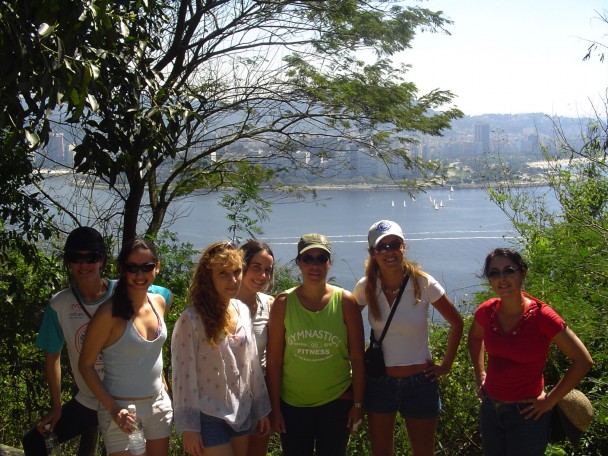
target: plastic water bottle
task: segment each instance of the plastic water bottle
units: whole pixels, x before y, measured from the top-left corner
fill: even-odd
[[[51,425],[46,423],[45,428],[46,433],[45,436],[45,443],[47,451],[47,455],[52,456],[61,456],[61,447],[56,434],[50,429]]]
[[[143,431],[142,421],[137,417],[136,412],[136,407],[133,403],[127,407],[129,413],[135,416],[135,422],[132,426],[132,431],[129,435],[129,440],[128,449],[131,455],[146,455],[146,443]]]

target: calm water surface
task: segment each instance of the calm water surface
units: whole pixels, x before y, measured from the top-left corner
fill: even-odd
[[[317,232],[328,236],[332,244],[333,263],[330,274],[340,286],[352,290],[357,280],[363,276],[367,244],[367,231],[373,222],[383,219],[394,220],[402,226],[406,239],[408,257],[417,262],[443,285],[452,300],[458,305],[468,300],[471,293],[480,289],[483,282],[478,276],[487,253],[495,247],[513,245],[514,233],[509,221],[499,208],[490,201],[483,189],[457,189],[452,192],[448,190],[436,190],[416,196],[415,201],[401,192],[391,191],[319,191],[317,201],[274,205],[267,221],[262,223],[263,234],[257,237],[271,245],[279,264],[286,264],[295,258],[298,238],[304,233]],[[198,250],[215,241],[229,238],[225,210],[217,205],[218,195],[193,196],[182,208],[188,215],[176,221],[170,230],[179,233],[182,242],[191,242]],[[444,204],[437,210],[432,203],[433,198],[437,205]]]

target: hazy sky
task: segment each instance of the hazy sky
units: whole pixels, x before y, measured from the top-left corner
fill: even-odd
[[[608,60],[603,64],[596,58],[590,61],[582,61],[591,39],[608,45],[608,25],[598,18],[598,13],[608,10],[607,0],[430,0],[415,3],[433,10],[440,10],[455,23],[447,28],[452,35],[423,33],[415,38],[412,47],[401,56],[404,62],[413,65],[406,79],[415,83],[424,92],[437,88],[450,90],[458,96],[454,102],[465,114],[541,112],[572,117],[590,114],[590,98],[597,104],[608,87]]]

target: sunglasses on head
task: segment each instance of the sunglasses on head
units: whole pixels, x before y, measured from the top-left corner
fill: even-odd
[[[507,278],[513,277],[517,271],[521,270],[520,269],[515,267],[509,266],[507,266],[501,271],[497,269],[493,269],[489,271],[487,275],[489,279],[495,279],[500,277]]]
[[[396,240],[389,243],[380,243],[375,247],[375,251],[378,253],[385,253],[389,251],[395,251],[400,249],[402,245],[402,241],[398,240]]]
[[[306,254],[301,256],[300,260],[305,264],[310,265],[314,264],[317,265],[323,265],[327,263],[331,257],[327,254],[321,254],[315,257],[311,255]]]
[[[212,248],[208,253],[209,256],[212,256],[224,251],[225,250],[236,250],[238,246],[234,245],[231,241],[225,241],[221,243]]]
[[[67,262],[79,264],[85,263],[89,264],[93,264],[98,262],[102,260],[103,256],[99,253],[88,253],[84,254],[75,252],[66,254],[65,258],[66,258]]]
[[[158,263],[152,262],[148,263],[141,264],[131,263],[126,263],[123,268],[126,272],[135,274],[136,273],[140,271],[145,273],[150,272],[156,268],[157,264]]]

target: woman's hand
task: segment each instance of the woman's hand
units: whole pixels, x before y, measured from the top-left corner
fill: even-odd
[[[347,426],[351,431],[352,433],[356,432],[362,426],[363,411],[361,407],[355,407],[354,404],[349,413],[347,422]]]
[[[270,425],[270,421],[268,417],[264,417],[258,421],[258,423],[256,427],[256,431],[258,435],[265,436],[269,434],[271,430]]]
[[[182,435],[183,448],[186,453],[196,456],[202,456],[204,447],[203,446],[202,436],[199,432],[189,431],[185,431]]]
[[[536,421],[543,415],[554,407],[554,404],[549,400],[549,396],[543,391],[542,394],[535,399],[526,400],[521,402],[529,402],[529,406],[520,411],[520,414],[525,414],[525,419],[532,419]]]
[[[287,433],[285,424],[284,419],[280,410],[272,410],[270,416],[270,422],[272,430],[280,434]]]
[[[429,378],[433,381],[438,381],[439,377],[448,374],[452,366],[447,366],[442,363],[441,365],[437,365],[431,360],[427,360],[427,365],[423,371],[427,378]]]
[[[130,414],[127,409],[116,407],[111,412],[112,418],[122,432],[129,434],[131,434],[132,430],[132,426],[135,422],[134,418]]]

